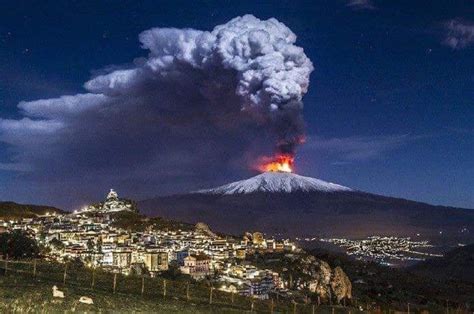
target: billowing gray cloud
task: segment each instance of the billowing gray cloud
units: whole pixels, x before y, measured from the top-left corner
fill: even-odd
[[[457,50],[462,49],[474,43],[474,23],[460,18],[456,18],[448,21],[444,23],[444,27],[445,33],[444,38],[442,43],[452,48]]]
[[[262,21],[249,14],[215,27],[211,32],[188,29],[156,28],[144,31],[139,37],[142,47],[149,51],[148,56],[135,59],[131,65],[120,67],[114,66],[105,68],[84,84],[87,93],[23,102],[17,105],[24,117],[17,120],[0,119],[0,140],[9,145],[11,160],[3,162],[3,169],[32,169],[28,174],[23,173],[17,180],[26,179],[55,187],[55,193],[96,195],[97,186],[118,185],[129,191],[139,190],[144,195],[170,190],[180,185],[192,184],[194,178],[214,180],[233,171],[246,171],[258,155],[271,153],[275,149],[293,152],[303,135],[302,99],[308,88],[312,64],[301,48],[295,45],[296,37],[288,27],[274,19]]]
[[[56,119],[60,120],[67,119],[68,116],[75,115],[90,109],[101,106],[107,101],[107,97],[101,94],[93,94],[90,93],[86,94],[80,94],[69,96],[63,96],[59,98],[39,100],[26,102],[20,102],[18,106],[26,116],[33,118],[44,118],[53,120]]]

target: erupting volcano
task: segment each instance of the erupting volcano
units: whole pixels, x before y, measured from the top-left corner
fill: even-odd
[[[264,158],[261,163],[259,167],[259,170],[263,172],[285,172],[289,173],[293,172],[294,168],[294,157],[291,155],[286,154],[282,154],[270,159]]]

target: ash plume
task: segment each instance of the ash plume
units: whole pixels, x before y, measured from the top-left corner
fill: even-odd
[[[187,29],[155,28],[140,33],[140,39],[143,48],[150,50],[148,58],[136,61],[136,67],[128,70],[120,70],[96,77],[85,84],[86,89],[92,92],[113,96],[130,93],[133,89],[147,81],[162,80],[170,77],[196,74],[207,78],[214,77],[212,86],[206,89],[205,93],[213,93],[215,89],[220,89],[219,82],[231,82],[231,87],[240,98],[240,108],[251,113],[257,120],[270,125],[276,131],[279,150],[291,154],[303,136],[302,99],[308,88],[309,77],[314,67],[301,47],[295,46],[296,36],[291,30],[274,18],[263,21],[251,15],[241,17],[237,17],[225,24],[217,26],[210,32]],[[206,96],[212,98],[214,94]]]
[[[257,154],[266,154],[266,143],[273,142],[280,152],[293,154],[296,146],[303,140],[302,99],[307,90],[313,66],[301,47],[295,45],[296,35],[282,23],[275,19],[261,20],[250,14],[234,19],[209,31],[168,28],[153,28],[140,33],[139,38],[142,48],[148,50],[148,55],[134,60],[130,65],[105,67],[83,85],[87,93],[30,101],[22,101],[18,106],[22,115],[18,120],[0,118],[0,140],[8,145],[10,160],[5,161],[13,170],[15,164],[26,166],[33,171],[16,179],[21,180],[29,175],[42,182],[46,179],[52,190],[94,182],[108,189],[113,181],[116,188],[142,187],[145,192],[149,185],[163,184],[163,178],[181,177],[191,184],[194,175],[205,181],[209,166],[227,168],[243,163],[242,156],[253,150]],[[117,186],[117,174],[126,170],[128,177],[123,187]],[[96,193],[97,188],[90,187],[83,191],[84,196]],[[37,193],[47,193],[44,188]]]

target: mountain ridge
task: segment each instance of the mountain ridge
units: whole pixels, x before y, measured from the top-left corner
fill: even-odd
[[[40,215],[44,215],[47,213],[62,213],[66,212],[61,209],[51,206],[42,205],[22,204],[10,201],[0,201],[0,219],[9,219],[26,218],[30,218],[35,217]]]
[[[257,230],[280,236],[357,237],[364,237],[374,235],[424,237],[451,238],[455,241],[474,241],[474,210],[453,207],[432,205],[420,202],[380,195],[349,189],[336,190],[329,192],[319,189],[305,191],[301,189],[289,192],[271,192],[256,188],[254,192],[242,193],[232,185],[247,180],[241,180],[213,189],[207,189],[198,193],[178,194],[154,198],[138,202],[142,212],[152,216],[158,215],[167,218],[193,223],[200,221],[207,221],[213,230],[238,234],[251,230]],[[459,233],[465,227],[473,232],[466,234]]]

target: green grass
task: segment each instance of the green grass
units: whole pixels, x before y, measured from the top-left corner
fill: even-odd
[[[183,280],[166,280],[167,294],[163,296],[164,278],[145,278],[145,292],[141,295],[141,288],[142,278],[134,276],[124,276],[118,275],[116,279],[116,293],[113,292],[113,274],[100,271],[96,272],[94,289],[91,288],[92,273],[90,269],[80,269],[68,268],[67,283],[63,285],[63,273],[64,265],[39,261],[36,270],[36,277],[32,272],[33,263],[25,261],[9,261],[7,275],[4,274],[4,265],[0,265],[0,313],[23,312],[84,312],[144,312],[167,313],[250,313],[253,304],[253,313],[270,313],[271,301],[253,300],[251,298],[235,295],[232,301],[232,295],[214,289],[212,304],[209,304],[209,285],[205,282],[193,283]],[[288,300],[274,300],[274,313],[293,313],[294,305]],[[52,298],[52,285],[57,285],[59,289],[65,293],[65,299]],[[297,304],[297,313],[312,313],[312,304]],[[94,301],[94,305],[88,305],[77,302],[81,296],[91,297]],[[344,308],[340,306],[334,306],[334,313],[340,314],[349,312],[352,308]],[[316,313],[332,313],[332,309],[328,306],[322,306],[316,309]],[[189,284],[189,301],[187,298],[186,291]]]
[[[167,298],[159,297],[152,299],[127,293],[119,293],[114,294],[106,291],[94,290],[73,286],[58,284],[59,289],[65,293],[65,299],[52,298],[52,283],[13,273],[9,275],[0,277],[0,313],[15,312],[72,312],[76,311],[81,312],[146,312],[179,313],[237,313],[248,312],[243,310],[225,306],[221,304],[217,305],[201,304],[188,302],[171,297]],[[91,297],[94,302],[93,306],[77,302],[81,296]]]

